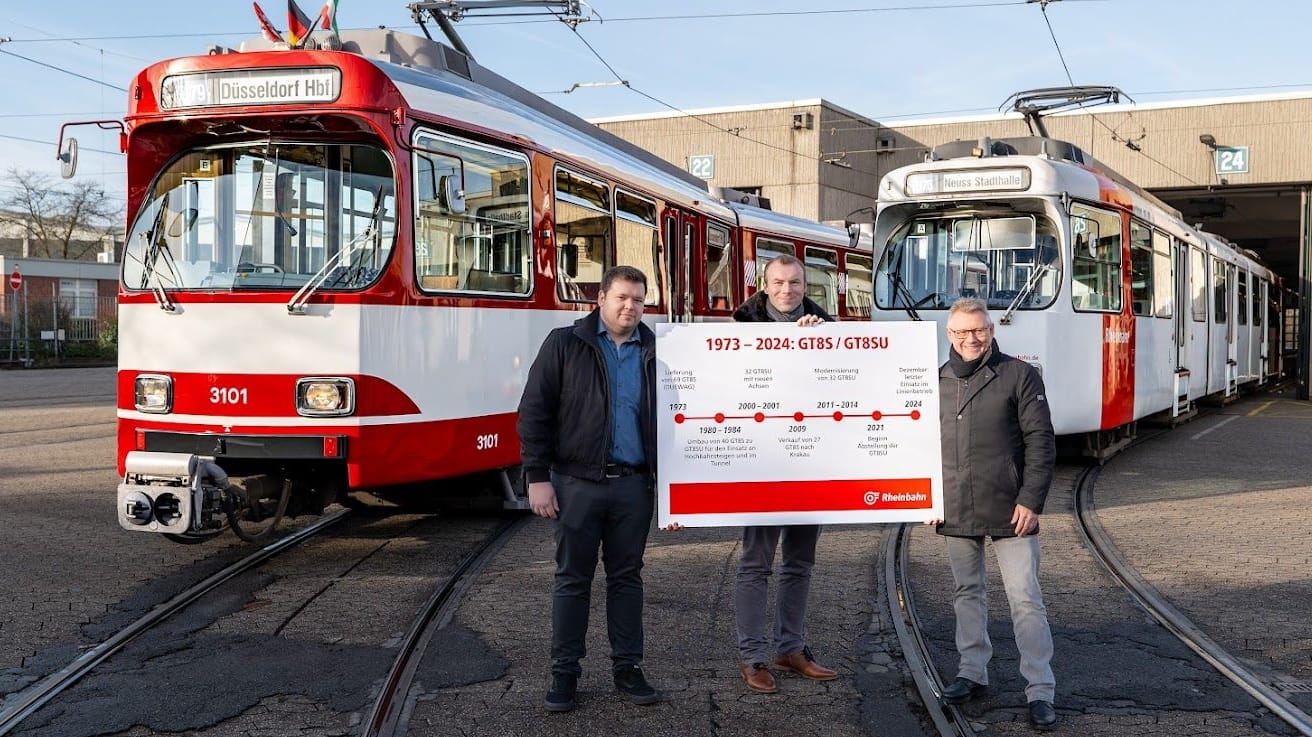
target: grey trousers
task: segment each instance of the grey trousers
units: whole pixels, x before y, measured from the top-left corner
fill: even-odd
[[[781,654],[793,654],[806,648],[806,633],[805,620],[812,569],[821,528],[817,525],[793,525],[789,526],[753,526],[744,528],[740,563],[737,574],[735,604],[738,645],[741,661],[749,663],[767,663],[772,641],[766,634],[768,589],[776,549],[782,540],[782,558],[776,595],[776,624],[773,641],[776,651]]]
[[[1028,683],[1025,690],[1027,701],[1054,701],[1055,679],[1050,664],[1053,653],[1053,643],[1038,578],[1040,551],[1038,535],[1023,537],[993,539],[992,543],[1009,603],[1015,640],[1020,657],[1019,671]],[[958,675],[980,684],[988,684],[987,667],[993,651],[988,634],[988,613],[983,537],[947,537],[947,548],[955,584],[954,605],[956,620],[956,644],[960,659]]]

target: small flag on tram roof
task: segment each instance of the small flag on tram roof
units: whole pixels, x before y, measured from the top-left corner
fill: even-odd
[[[272,42],[283,42],[284,40],[282,36],[269,20],[257,2],[253,2],[253,7],[259,23],[261,27],[262,34],[265,39]]]
[[[320,14],[321,22],[321,27],[326,30],[331,30],[334,35],[338,35],[339,31],[336,19],[338,0],[327,0]]]
[[[309,36],[315,24],[296,4],[294,0],[288,0],[288,41],[293,48],[299,47]]]

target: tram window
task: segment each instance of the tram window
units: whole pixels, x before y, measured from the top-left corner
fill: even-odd
[[[849,254],[845,258],[845,270],[847,282],[845,315],[868,318],[872,313],[873,285],[873,259],[868,256]]]
[[[1172,271],[1172,259],[1170,253],[1170,238],[1162,232],[1153,230],[1153,273],[1155,316],[1159,318],[1171,318],[1173,313],[1175,282]]]
[[[1190,248],[1190,272],[1191,302],[1192,319],[1196,322],[1205,322],[1207,318],[1207,276],[1206,257],[1203,251],[1196,248]]]
[[[1152,267],[1153,255],[1151,247],[1151,230],[1137,220],[1131,220],[1130,227],[1132,313],[1138,316],[1149,316],[1153,314],[1153,301],[1154,291]]]
[[[1044,309],[1054,300],[1062,278],[1056,229],[1048,218],[1034,215],[995,217],[969,216],[936,216],[912,220],[896,230],[886,246],[873,284],[874,302],[880,309],[946,309],[960,297],[977,297],[993,308]]]
[[[609,189],[605,183],[589,179],[565,170],[557,170],[555,200],[558,290],[560,298],[565,301],[594,302],[597,298],[602,276],[611,265],[611,223]]]
[[[617,188],[615,192],[615,207],[616,263],[636,267],[646,275],[650,286],[646,293],[646,304],[659,304],[661,292],[659,263],[660,241],[657,226],[657,207],[655,202],[624,191]]]
[[[332,258],[335,266],[315,284],[319,291],[359,289],[378,279],[391,251],[395,232],[395,177],[391,162],[381,148],[370,146],[271,142],[198,148],[181,154],[158,176],[125,244],[123,278],[127,289],[163,288],[168,290],[297,289],[310,282]],[[163,246],[172,257],[166,264],[158,258]]]
[[[1214,321],[1217,325],[1226,323],[1228,311],[1229,279],[1230,270],[1228,264],[1219,259],[1213,259],[1213,281]]]
[[[708,224],[706,238],[706,257],[704,267],[706,276],[707,300],[708,307],[713,310],[729,310],[733,308],[732,288],[733,284],[733,258],[729,231],[718,224]]]
[[[806,296],[819,305],[831,315],[838,314],[838,253],[833,250],[807,246],[804,250],[804,260],[806,279]]]
[[[414,164],[416,195],[415,257],[417,278],[421,289],[429,291],[459,291],[528,294],[531,284],[529,165],[524,156],[433,134],[422,134],[417,138]]]
[[[1239,271],[1237,285],[1238,296],[1237,303],[1237,321],[1239,325],[1247,325],[1248,321],[1248,308],[1249,276],[1248,272],[1244,271]]]
[[[1255,277],[1253,284],[1253,301],[1252,322],[1255,327],[1261,327],[1263,323],[1263,313],[1266,308],[1262,295],[1266,293],[1266,282],[1259,277]]]
[[[1118,312],[1122,309],[1121,258],[1121,220],[1118,214],[1075,204],[1070,212],[1073,251],[1072,302],[1075,310]]]
[[[755,240],[757,282],[759,288],[764,287],[764,278],[765,268],[769,261],[783,254],[796,256],[795,248],[792,243],[758,236]]]

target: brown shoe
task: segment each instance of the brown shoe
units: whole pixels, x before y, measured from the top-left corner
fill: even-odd
[[[763,663],[747,663],[740,663],[740,670],[744,681],[749,689],[755,692],[769,694],[776,693],[778,689],[774,676],[767,666]]]
[[[813,658],[809,648],[804,648],[802,651],[786,655],[779,655],[774,659],[773,664],[776,669],[786,672],[794,672],[810,679],[822,681],[833,680],[839,676],[835,670],[819,665]]]

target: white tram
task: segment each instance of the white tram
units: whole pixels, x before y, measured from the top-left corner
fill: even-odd
[[[1088,453],[1104,456],[1132,434],[1135,421],[1153,414],[1184,415],[1204,396],[1230,397],[1246,385],[1262,385],[1279,369],[1278,278],[1251,254],[1216,236],[1188,226],[1177,211],[1095,162],[1074,145],[1045,137],[953,142],[936,148],[924,163],[899,168],[882,178],[874,230],[875,253],[882,255],[876,271],[873,320],[931,319],[944,324],[949,305],[960,296],[978,297],[990,305],[1000,348],[1039,367],[1046,383],[1055,428],[1058,435],[1086,435]],[[947,355],[946,337],[940,337],[942,355]]]
[[[838,316],[869,317],[874,262],[869,247],[852,248],[844,231],[723,199],[695,177],[500,78],[448,46],[415,36],[382,30],[342,33],[339,50],[277,48],[267,42],[153,64],[131,81],[125,130],[129,227],[120,291],[119,436],[119,520],[124,529],[162,532],[185,542],[204,538],[229,522],[280,516],[288,504],[314,510],[352,490],[431,489],[433,481],[487,472],[512,505],[520,502],[512,486],[519,460],[516,409],[529,366],[547,330],[569,323],[594,306],[601,275],[617,262],[637,266],[649,277],[648,320],[725,319],[754,290],[761,263],[784,252],[804,260],[814,299]],[[260,480],[226,489],[228,475]]]

